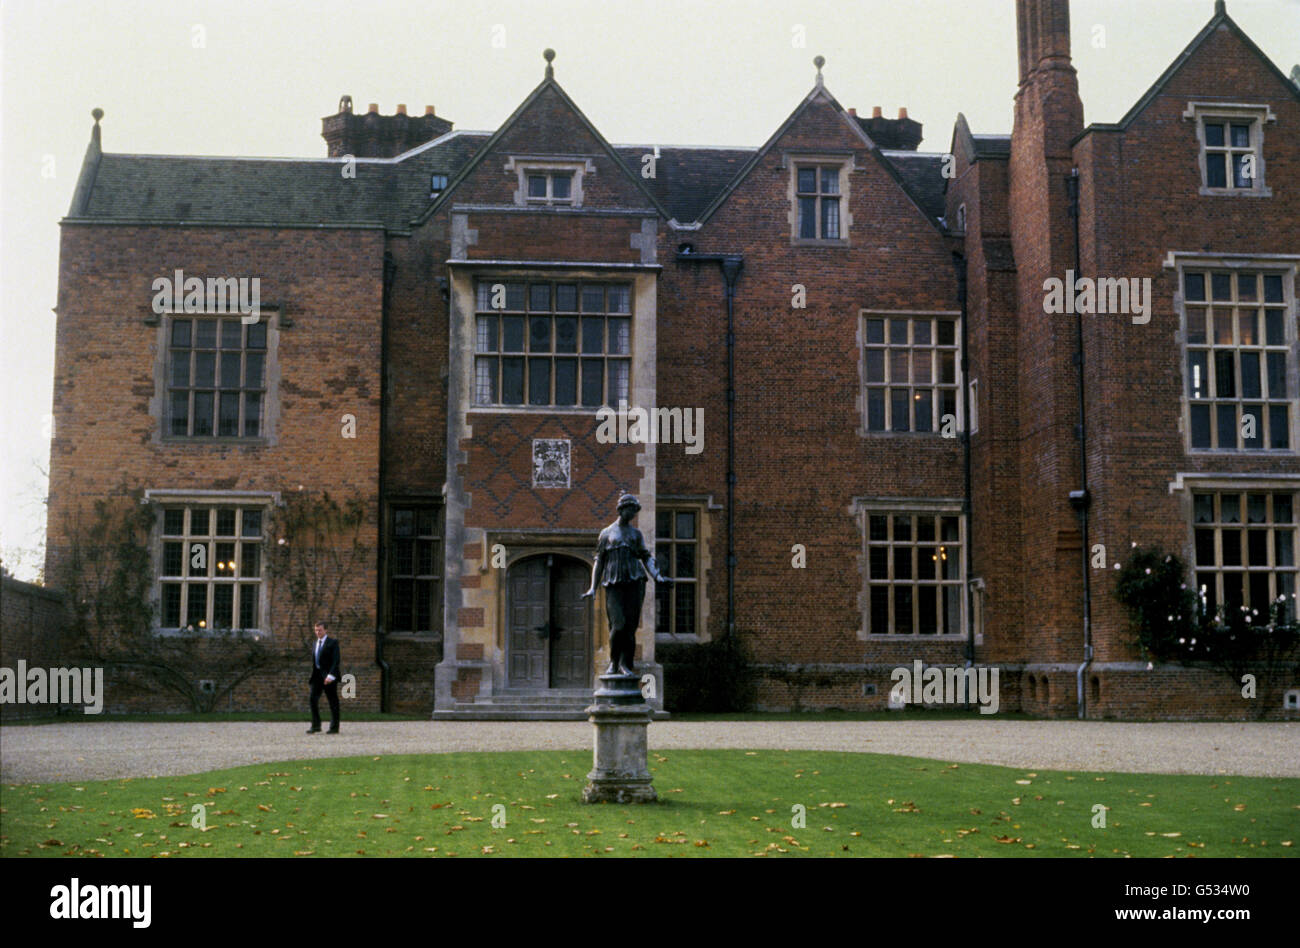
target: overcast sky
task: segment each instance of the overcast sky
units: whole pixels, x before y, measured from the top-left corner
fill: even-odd
[[[19,576],[33,577],[44,530],[44,476],[48,461],[60,217],[66,215],[90,132],[92,107],[102,107],[105,152],[324,157],[320,118],[336,111],[340,94],[351,94],[358,112],[374,101],[386,115],[402,102],[417,116],[427,103],[462,129],[494,131],[543,77],[542,48],[556,48],[556,78],[611,143],[761,145],[813,86],[813,55],[826,56],[825,83],[841,104],[867,114],[879,104],[891,118],[902,105],[924,126],[923,151],[946,152],[956,114],[964,111],[975,133],[1009,133],[1017,78],[1013,0],[862,0],[718,2],[708,0],[471,2],[232,0],[193,3],[182,0],[5,0],[0,8],[0,374],[0,552]],[[1087,122],[1113,122],[1123,115],[1213,15],[1213,0],[1073,0],[1073,50]],[[1229,0],[1229,12],[1284,73],[1300,60],[1300,0]]]

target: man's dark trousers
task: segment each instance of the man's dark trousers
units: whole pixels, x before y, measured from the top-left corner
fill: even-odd
[[[340,652],[337,640],[327,635],[323,638],[318,656],[313,643],[313,667],[310,683],[311,726],[313,730],[319,730],[321,726],[319,703],[322,690],[327,697],[331,713],[330,732],[339,732],[340,708],[338,693],[338,687],[340,675]],[[333,680],[327,684],[324,680],[326,676],[333,676]]]

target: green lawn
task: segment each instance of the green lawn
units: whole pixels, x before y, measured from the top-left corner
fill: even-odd
[[[1295,856],[1300,827],[1300,780],[1288,779],[1030,771],[872,754],[729,750],[651,752],[659,805],[581,805],[580,792],[591,764],[590,752],[563,751],[384,756],[284,762],[178,777],[2,787],[0,794],[0,854],[7,856],[422,856],[646,855],[651,856],[1038,856]],[[206,806],[206,832],[192,826],[194,804]],[[1093,806],[1107,806],[1107,828],[1093,828]],[[796,805],[806,809],[806,825],[792,826]]]

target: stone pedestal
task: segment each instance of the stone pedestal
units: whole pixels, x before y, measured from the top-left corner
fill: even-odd
[[[641,695],[639,676],[635,675],[599,675],[601,686],[594,694],[594,703],[586,710],[595,729],[594,750],[594,765],[582,794],[583,803],[611,802],[623,804],[656,802],[657,796],[647,764],[647,728],[653,712]]]

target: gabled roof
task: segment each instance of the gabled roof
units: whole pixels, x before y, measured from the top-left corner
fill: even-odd
[[[1226,3],[1221,0],[1217,0],[1214,16],[1161,75],[1150,88],[1117,123],[1092,123],[1073,139],[1078,140],[1091,131],[1098,130],[1126,130],[1163,90],[1177,73],[1221,26],[1225,26],[1276,75],[1286,89],[1300,100],[1300,88],[1295,85],[1250,38],[1226,12]]]
[[[489,136],[482,132],[453,131],[393,159],[355,159],[355,177],[344,177],[346,158],[302,159],[113,154],[100,154],[92,170],[88,155],[85,187],[79,186],[68,221],[312,226],[335,225],[402,227],[429,202],[429,180],[432,173],[453,174],[471,160]]]
[[[894,180],[907,197],[937,230],[941,230],[936,217],[927,210],[925,202],[914,192],[900,172],[875,144],[862,127],[838,102],[822,83],[819,63],[818,79],[813,88],[768,140],[752,156],[736,174],[732,181],[711,201],[697,219],[701,223],[706,222],[725,202],[740,184],[814,102],[823,101],[831,106],[851,131]]]
[[[950,147],[950,153],[955,154],[961,153],[968,164],[983,159],[1004,159],[1010,157],[1011,135],[977,135],[972,133],[964,114],[959,112],[955,122]]]
[[[552,67],[548,64],[545,78],[525,99],[510,116],[459,171],[449,183],[448,188],[411,221],[412,225],[418,225],[426,221],[441,207],[449,201],[457,188],[543,93],[549,90],[554,91],[619,168],[623,169],[636,188],[644,194],[648,204],[666,219],[671,216],[661,202],[646,186],[640,175],[629,168],[624,159],[595,127],[554,78]],[[549,50],[547,55],[554,56]]]

